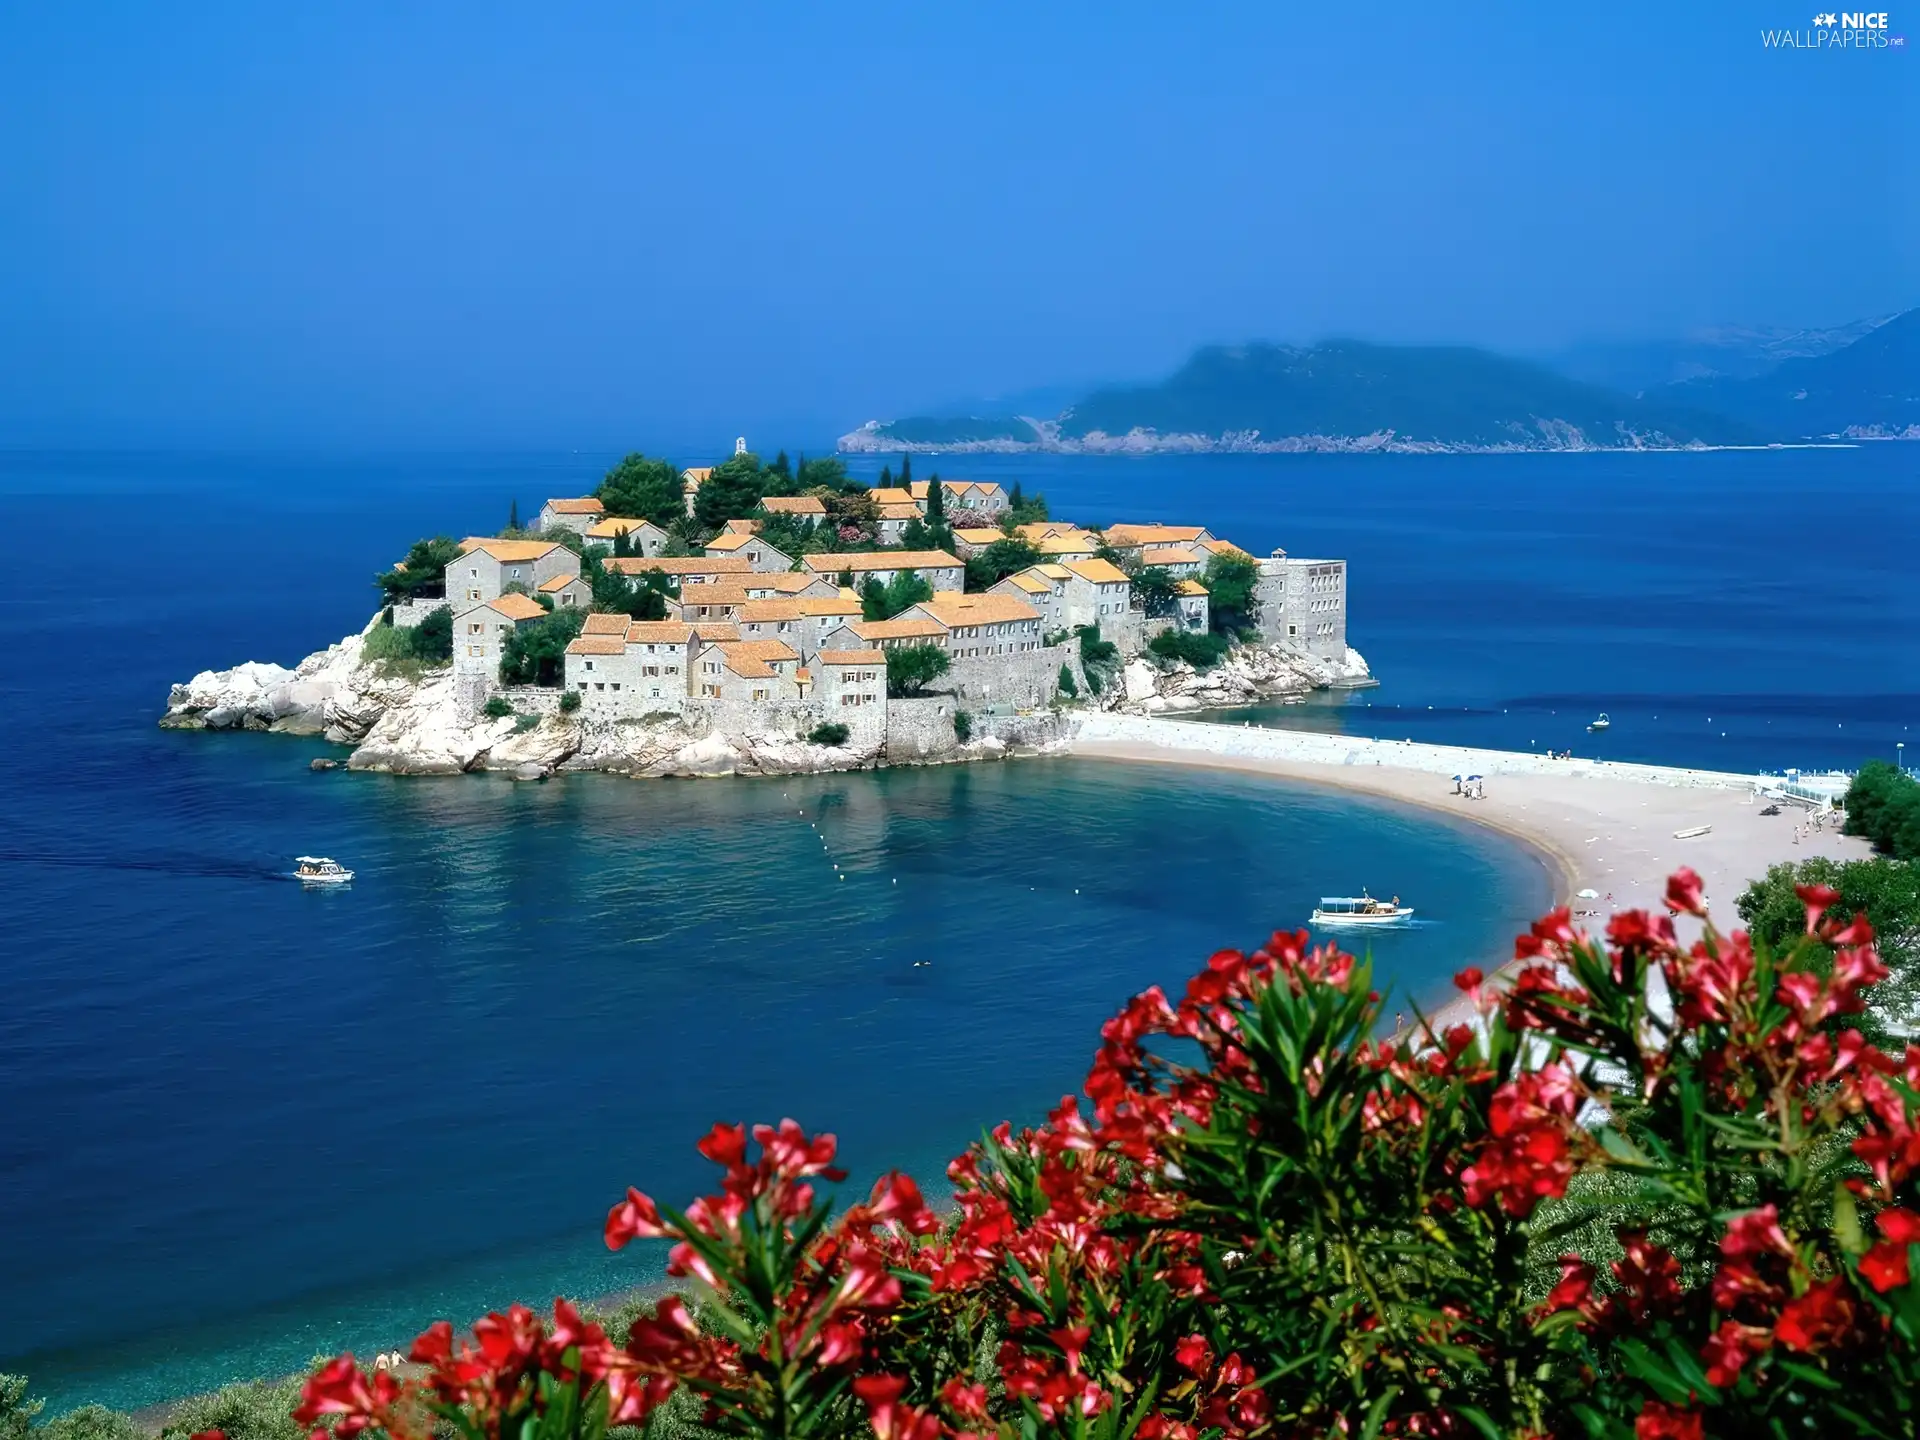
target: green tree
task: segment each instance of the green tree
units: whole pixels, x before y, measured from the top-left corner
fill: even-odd
[[[830,456],[811,460],[803,456],[796,469],[796,483],[799,493],[818,491],[841,493],[866,488],[849,479],[844,463],[838,457]]]
[[[929,523],[945,522],[946,510],[944,495],[944,486],[936,472],[930,479],[925,513]]]
[[[1920,780],[1878,759],[1864,763],[1851,784],[1845,799],[1847,833],[1866,838],[1880,851],[1908,860],[1920,860]]]
[[[1205,670],[1218,663],[1229,650],[1228,638],[1215,634],[1196,634],[1183,629],[1175,628],[1163,631],[1155,636],[1148,646],[1150,652],[1163,659],[1184,661],[1198,670]]]
[[[787,453],[783,449],[778,451],[775,460],[768,468],[769,473],[775,475],[783,482],[790,483],[793,479],[794,473]]]
[[[1891,975],[1869,993],[1867,1014],[1835,1016],[1830,1029],[1860,1028],[1873,1043],[1898,1049],[1920,1020],[1920,865],[1881,857],[1841,862],[1818,856],[1796,864],[1776,864],[1740,896],[1736,907],[1754,942],[1779,952],[1794,945],[1806,932],[1805,904],[1796,893],[1796,886],[1824,886],[1838,892],[1840,898],[1826,912],[1840,925],[1864,914],[1875,930],[1875,946]]]
[[[984,591],[1008,576],[1042,562],[1044,557],[1032,544],[1021,538],[1010,536],[993,542],[967,559],[965,563],[965,588],[969,591]]]
[[[609,470],[595,493],[608,516],[644,518],[663,526],[685,512],[684,484],[680,467],[664,459],[651,458],[633,451]]]
[[[34,1440],[147,1440],[148,1432],[129,1415],[97,1404],[90,1404],[62,1414],[49,1421],[33,1432]]]
[[[501,683],[509,685],[528,684],[554,688],[564,683],[564,655],[568,644],[582,632],[586,617],[579,609],[566,609],[517,627],[507,636],[500,668]]]
[[[896,482],[898,488],[909,490],[912,482],[911,459],[910,455],[903,455],[899,476]]]
[[[507,527],[511,531],[517,532],[521,529],[521,525],[516,497],[510,500],[510,510]]]
[[[811,744],[833,747],[845,744],[850,734],[849,726],[836,722],[824,722],[817,725],[809,732],[808,739]]]
[[[402,561],[392,569],[376,576],[375,583],[390,604],[416,598],[432,598],[445,594],[445,571],[461,554],[459,543],[445,535],[415,541]]]
[[[44,1408],[44,1401],[27,1397],[28,1380],[25,1375],[0,1373],[0,1440],[25,1440],[34,1419]]]
[[[1169,570],[1160,566],[1144,566],[1132,575],[1132,592],[1145,614],[1151,617],[1160,617],[1172,613],[1177,598],[1179,581]]]
[[[757,455],[750,453],[732,456],[712,471],[695,495],[695,517],[701,526],[710,532],[718,532],[728,520],[750,516],[765,495],[782,493],[790,487],[766,469]]]
[[[932,587],[914,571],[899,571],[883,586],[875,577],[869,576],[860,591],[864,619],[875,621],[892,619],[911,606],[932,598]]]
[[[451,661],[453,642],[453,615],[451,607],[443,605],[435,608],[422,618],[409,632],[411,650],[415,658],[427,664],[445,663]]]
[[[1078,696],[1078,687],[1072,672],[1070,665],[1063,663],[1059,669],[1057,680],[1057,687],[1060,693],[1071,699]]]
[[[1214,631],[1231,636],[1256,628],[1254,623],[1257,607],[1255,590],[1258,580],[1258,567],[1252,560],[1242,556],[1216,553],[1210,559],[1202,582],[1209,593],[1210,626]]]
[[[908,698],[921,694],[927,685],[949,671],[949,657],[943,649],[933,644],[887,649],[887,684],[889,697]]]

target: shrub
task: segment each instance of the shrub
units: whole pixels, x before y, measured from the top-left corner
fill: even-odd
[[[845,744],[850,734],[849,726],[836,722],[823,722],[812,729],[807,737],[811,744],[826,746],[839,746]]]
[[[504,718],[514,715],[514,710],[510,702],[500,695],[493,695],[488,699],[483,708],[483,714],[490,718]]]
[[[210,1430],[221,1430],[228,1440],[306,1440],[308,1430],[290,1418],[302,1397],[301,1383],[292,1381],[232,1385],[210,1395],[197,1396],[179,1405],[162,1432],[163,1440],[183,1440]]]
[[[710,1300],[698,1313],[669,1294],[617,1341],[558,1300],[550,1324],[523,1307],[479,1322],[480,1348],[436,1325],[414,1344],[424,1378],[367,1378],[344,1356],[310,1378],[296,1421],[419,1436],[434,1415],[477,1436],[597,1437],[608,1424],[639,1424],[680,1390],[701,1400],[708,1434],[789,1439],[1248,1440],[1312,1435],[1638,1437],[1912,1434],[1920,1411],[1920,1185],[1920,1046],[1897,1058],[1823,1030],[1882,975],[1867,926],[1824,916],[1831,892],[1805,888],[1802,934],[1781,953],[1714,931],[1683,948],[1667,915],[1616,915],[1602,944],[1554,911],[1518,940],[1519,972],[1497,986],[1472,969],[1455,977],[1474,1021],[1376,1040],[1385,1009],[1367,964],[1294,933],[1212,956],[1176,1003],[1152,988],[1107,1022],[1084,1088],[1034,1129],[997,1128],[949,1166],[957,1216],[945,1224],[899,1171],[835,1219],[836,1142],[797,1126],[716,1125],[698,1147],[722,1171],[716,1193],[675,1211],[632,1189],[607,1214],[605,1241],[670,1240],[669,1274],[699,1277]],[[1701,916],[1699,877],[1682,870],[1668,884],[1669,907]]]
[[[567,608],[515,627],[506,637],[500,667],[500,678],[503,684],[530,684],[550,688],[564,684],[564,658],[567,647],[581,632],[585,624],[585,614],[577,608]]]
[[[362,658],[391,670],[412,671],[449,662],[452,654],[452,615],[450,607],[440,606],[431,611],[414,627],[398,628],[388,622],[377,625],[367,632],[362,645]]]
[[[1213,633],[1201,634],[1176,628],[1160,632],[1149,642],[1148,649],[1156,656],[1169,660],[1184,661],[1198,670],[1204,670],[1218,663],[1228,653],[1229,643],[1225,637]]]
[[[63,1413],[33,1432],[35,1440],[146,1440],[148,1433],[127,1414],[94,1403]]]
[[[1259,577],[1258,564],[1249,558],[1228,553],[1217,553],[1211,556],[1201,582],[1209,593],[1209,622],[1214,631],[1228,635],[1240,635],[1251,629],[1257,603],[1256,589]]]
[[[1057,680],[1057,686],[1060,693],[1070,699],[1078,697],[1078,687],[1071,669],[1070,665],[1063,663],[1059,669]]]
[[[1119,659],[1117,647],[1114,643],[1102,639],[1097,624],[1077,627],[1083,671],[1089,690],[1093,695],[1099,695],[1118,669]]]
[[[927,684],[948,672],[950,662],[946,652],[933,644],[888,649],[886,653],[889,696],[895,698],[911,697],[921,694]]]
[[[559,708],[562,713],[573,713],[581,707],[582,701],[582,695],[576,690],[567,690],[562,693],[559,702]]]
[[[440,596],[445,594],[445,570],[461,553],[459,544],[448,536],[438,536],[414,542],[405,558],[392,569],[376,576],[375,583],[389,603],[405,599]]]
[[[1850,785],[1846,798],[1846,833],[1868,838],[1875,848],[1905,860],[1920,860],[1920,781],[1881,760],[1864,764]]]
[[[967,743],[971,740],[973,733],[973,718],[969,712],[957,709],[952,719],[957,740],[963,744]]]

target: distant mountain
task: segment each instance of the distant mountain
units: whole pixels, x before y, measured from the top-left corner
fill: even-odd
[[[1891,318],[1885,316],[1824,329],[1724,326],[1697,331],[1680,339],[1584,344],[1541,358],[1549,368],[1575,379],[1632,394],[1693,380],[1757,378],[1787,360],[1823,356],[1855,343]]]
[[[1558,375],[1543,367],[1470,348],[1389,346],[1335,340],[1309,348],[1262,344],[1202,349],[1161,384],[1097,389],[1050,420],[1028,416],[934,418],[870,423],[840,440],[844,451],[1052,449],[1071,452],[1380,450],[1387,451],[1516,450],[1675,447],[1748,442],[1757,437],[1743,425],[1676,403],[1637,399]]]
[[[1920,440],[1920,310],[1915,308],[1880,324],[1845,348],[1817,356],[1790,359],[1758,377],[1693,380],[1654,392],[1664,401],[1709,409],[1749,425],[1775,439],[1899,437]]]

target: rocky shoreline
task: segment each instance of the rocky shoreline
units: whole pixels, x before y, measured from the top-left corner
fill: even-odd
[[[1214,434],[1162,432],[1141,428],[1114,435],[1097,430],[1081,436],[1064,435],[1058,422],[1016,416],[1035,429],[1034,440],[1000,437],[934,442],[910,440],[888,432],[880,422],[871,421],[837,440],[839,454],[1043,454],[1118,456],[1179,454],[1496,454],[1623,451],[1697,451],[1718,448],[1697,442],[1675,440],[1661,433],[1630,433],[1613,443],[1594,443],[1579,427],[1556,421],[1538,420],[1535,432],[1514,440],[1482,444],[1409,439],[1391,430],[1359,435],[1306,434],[1264,438],[1258,430]]]
[[[892,765],[980,761],[1056,751],[1070,742],[1080,715],[1099,709],[1142,715],[1180,714],[1252,704],[1303,700],[1311,691],[1374,685],[1363,658],[1350,649],[1341,663],[1321,660],[1276,647],[1240,646],[1208,670],[1141,656],[1128,663],[1096,701],[1025,714],[975,716],[972,737],[962,743],[947,722],[859,745],[822,746],[773,723],[725,732],[676,717],[617,721],[561,711],[557,691],[504,692],[521,713],[462,722],[449,668],[429,668],[412,673],[363,656],[364,635],[352,635],[289,668],[256,662],[199,674],[172,688],[160,727],[187,730],[240,730],[311,736],[352,748],[346,768],[392,774],[450,775],[484,770],[526,780],[585,770],[642,778],[822,773]],[[922,701],[894,701],[894,706],[939,705],[938,695]]]

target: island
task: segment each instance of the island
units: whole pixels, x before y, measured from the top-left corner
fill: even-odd
[[[1044,496],[991,481],[913,479],[910,457],[870,489],[833,457],[765,462],[741,441],[720,465],[684,469],[635,453],[614,466],[591,495],[548,498],[524,525],[515,502],[499,535],[423,538],[376,580],[384,601],[361,630],[290,668],[250,662],[173,686],[162,727],[313,734],[352,748],[348,768],[415,775],[497,771],[528,779],[587,769],[641,777],[781,774],[979,759],[1060,747],[1086,712],[1182,713],[1376,683],[1346,636],[1347,562],[1274,552],[1259,558],[1201,523],[1116,523],[1097,529],[1051,516]]]

